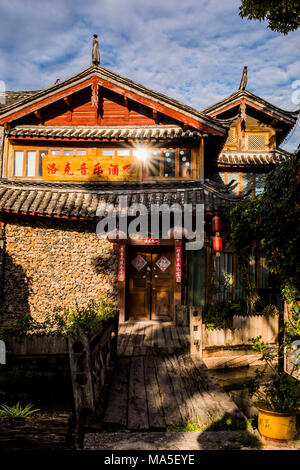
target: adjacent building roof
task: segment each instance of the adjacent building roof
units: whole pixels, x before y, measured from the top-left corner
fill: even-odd
[[[158,141],[162,140],[185,139],[200,140],[205,134],[199,131],[184,130],[178,126],[105,126],[107,127],[99,126],[18,126],[6,132],[6,135],[13,138],[41,138],[65,140],[73,139],[84,140],[96,140],[105,141],[116,140],[120,141],[127,140],[153,140]]]
[[[266,166],[274,164],[283,162],[287,160],[293,156],[290,153],[282,149],[278,149],[268,152],[239,152],[231,151],[221,152],[219,156],[217,161],[219,164],[233,166],[231,165],[246,166]]]
[[[32,96],[38,92],[38,90],[34,90],[32,91],[10,91],[0,92],[0,111],[1,113],[1,109],[5,107],[13,104],[19,101],[21,101]]]
[[[180,182],[180,186],[175,182],[139,183],[96,183],[90,182],[86,183],[24,182],[1,180],[0,185],[0,211],[22,214],[69,218],[98,219],[111,203],[118,208],[118,199],[120,195],[128,197],[128,205],[135,203],[142,203],[148,207],[152,204],[172,204],[177,203],[181,205],[186,204],[205,204],[205,211],[212,211],[219,210],[223,207],[237,202],[241,197],[229,193],[227,186],[209,181],[202,182],[198,181]]]
[[[241,99],[245,99],[261,107],[265,111],[270,111],[275,114],[279,117],[283,118],[291,122],[291,124],[295,124],[297,120],[300,110],[294,111],[290,111],[284,110],[274,105],[260,97],[249,91],[245,89],[241,89],[220,101],[209,107],[203,110],[204,113],[211,116],[224,112],[224,110],[228,105],[236,103],[238,105]]]

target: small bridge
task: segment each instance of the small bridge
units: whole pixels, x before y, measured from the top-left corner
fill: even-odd
[[[190,332],[189,327],[177,326],[169,322],[148,322],[128,322],[120,325],[118,343],[118,351],[116,364],[109,390],[103,420],[104,424],[117,426],[133,431],[164,430],[185,425],[190,422],[207,426],[219,420],[230,418],[244,419],[243,415],[236,405],[217,383],[198,355],[191,355],[189,342]]]

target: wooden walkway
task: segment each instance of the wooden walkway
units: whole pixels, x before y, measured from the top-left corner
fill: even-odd
[[[120,325],[118,345],[118,356],[108,395],[103,422],[107,424],[119,426],[133,431],[150,430],[165,430],[171,427],[184,425],[191,422],[207,425],[219,419],[230,417],[243,418],[242,414],[235,404],[217,383],[202,361],[197,357],[189,355],[189,328],[176,326],[172,323],[144,322],[128,323]]]

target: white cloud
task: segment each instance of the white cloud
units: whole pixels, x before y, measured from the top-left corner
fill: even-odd
[[[266,24],[253,21],[242,20],[238,15],[239,0],[228,0],[224,2],[217,0],[186,0],[182,2],[175,0],[89,0],[84,2],[77,0],[2,0],[0,24],[0,79],[5,81],[8,89],[35,89],[50,86],[58,78],[64,79],[90,65],[92,33],[99,33],[102,64],[127,77],[200,109],[212,104],[235,91],[239,84],[243,66],[248,65],[249,73],[248,88],[255,93],[286,109],[295,109],[296,105],[291,102],[291,84],[300,77],[300,62],[298,53],[300,46],[300,31],[284,36],[272,32],[266,28]],[[291,149],[298,146],[300,131],[295,131],[288,144]]]

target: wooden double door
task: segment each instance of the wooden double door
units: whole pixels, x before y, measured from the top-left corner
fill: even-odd
[[[127,318],[135,320],[154,320],[169,321],[173,319],[174,299],[174,247],[152,247],[147,250],[147,247],[140,248],[132,248],[128,255],[128,273]]]

